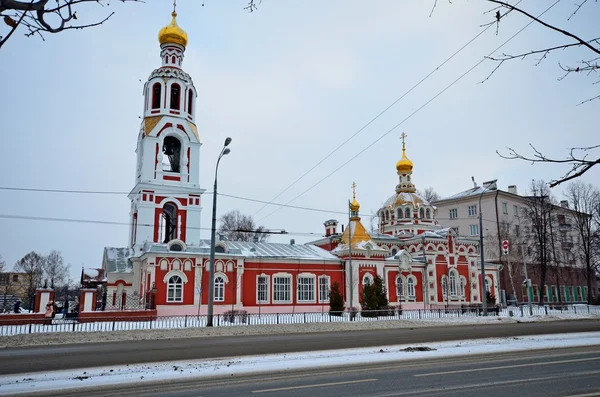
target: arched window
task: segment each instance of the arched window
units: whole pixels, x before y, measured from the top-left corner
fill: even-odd
[[[187,108],[188,106],[187,113],[191,116],[193,113],[193,90],[189,89],[188,91],[188,95]]]
[[[411,213],[411,209],[407,207],[405,210],[405,218],[409,218],[408,219],[412,218]]]
[[[447,277],[446,275],[442,275],[442,281],[441,279],[442,289],[442,294],[444,298],[446,298],[448,294],[448,288]]]
[[[176,110],[180,110],[180,93],[181,89],[179,85],[175,83],[171,85],[170,108]]]
[[[214,279],[214,300],[220,302],[224,302],[225,282],[223,278],[224,277],[219,276]]]
[[[449,277],[450,291],[450,295],[452,296],[456,296],[457,294],[457,276],[455,271],[450,271]]]
[[[183,302],[183,281],[181,277],[176,275],[174,275],[169,278],[167,288],[167,302]]]
[[[167,243],[171,240],[177,238],[177,207],[171,203],[167,203],[163,208],[163,212],[162,212],[164,232],[163,233],[164,238],[163,243]]]
[[[174,56],[172,56],[171,60],[174,65],[176,62],[176,57]]]
[[[173,136],[168,136],[164,139],[163,146],[163,171],[173,172],[178,173],[180,172],[181,149],[181,145],[180,140]]]
[[[369,285],[373,284],[373,278],[371,274],[367,273],[368,274],[365,274],[362,281],[363,283],[363,285],[369,284]]]
[[[424,218],[424,212],[423,208],[420,208],[419,211],[419,218],[422,219]]]
[[[403,300],[405,299],[404,294],[404,282],[402,276],[398,275],[396,279],[396,284],[398,300]]]
[[[427,219],[431,219],[431,212],[429,208],[427,208],[426,211],[426,217]]]
[[[398,250],[395,248],[393,248],[391,252],[391,255],[394,256],[397,254]]]
[[[162,88],[160,83],[156,82],[152,87],[152,109],[159,109],[161,104],[161,94]]]
[[[403,218],[403,210],[400,208],[398,208],[397,213],[397,218],[399,219]]]
[[[413,278],[411,277],[410,276],[407,280],[407,291],[409,298],[414,298],[415,296],[415,283]]]

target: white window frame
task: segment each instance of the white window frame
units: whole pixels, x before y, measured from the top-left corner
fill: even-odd
[[[468,215],[471,217],[477,216],[477,204],[473,204],[475,205],[469,205],[468,208]]]
[[[457,208],[453,208],[449,210],[449,217],[450,219],[454,219],[458,218],[458,210]]]
[[[449,293],[451,297],[456,297],[458,294],[458,275],[455,269],[451,269],[449,272],[449,279],[448,277],[449,285]]]
[[[179,303],[183,302],[184,284],[184,279],[178,274],[174,274],[169,277],[167,284],[167,303]],[[178,283],[171,281],[175,278],[179,279]],[[177,295],[178,290],[180,294],[178,299]],[[174,293],[171,295],[171,291]]]
[[[417,299],[416,298],[416,291],[417,281],[415,276],[411,275],[407,277],[407,298],[411,300]]]
[[[444,274],[443,276],[442,274],[441,281],[442,295],[444,299],[447,298],[449,290],[448,286],[448,282],[447,275]]]
[[[272,275],[271,279],[272,289],[272,303],[292,303],[292,288],[292,275],[287,273],[279,273]],[[287,282],[280,285],[288,287],[287,291],[283,291],[283,292],[279,290],[280,286],[276,281],[284,280],[287,279]],[[276,299],[276,297],[280,297],[281,293],[285,294],[284,298],[287,297],[288,299]]]
[[[260,274],[256,276],[256,302],[259,304],[268,304],[270,301],[270,296],[269,291],[270,293],[270,276],[265,274]],[[261,300],[260,297],[260,287],[259,282],[261,278],[265,278],[265,285],[264,283],[265,291],[264,289],[265,295],[266,300]]]
[[[478,236],[479,234],[479,225],[475,224],[470,224],[472,225],[469,225],[470,236]]]
[[[331,280],[330,276],[324,275],[322,275],[318,277],[318,286],[319,302],[322,303],[329,303],[330,301]],[[326,290],[322,290],[322,286],[326,286]],[[323,280],[327,281],[323,284],[320,282]],[[325,296],[324,298],[323,294],[324,292]]]
[[[405,301],[406,299],[406,290],[405,286],[406,282],[405,277],[400,274],[398,274],[395,281],[396,287],[396,291],[399,301]]]
[[[506,202],[502,202],[503,211],[503,215],[504,214],[508,215],[508,203]]]
[[[216,274],[214,280],[214,292],[213,299],[214,297],[214,302],[224,302],[225,300],[225,289],[226,279],[223,275],[219,274]],[[219,280],[223,281],[220,283],[218,283],[218,279]]]
[[[366,285],[366,280],[368,279],[370,285],[373,285],[374,281],[374,277],[369,273],[365,273],[365,274],[362,279],[362,282],[363,286]]]
[[[296,280],[296,298],[298,303],[316,303],[316,276],[313,274],[302,273],[297,275]],[[301,284],[301,280],[311,280],[307,283]],[[305,296],[301,296],[301,294],[306,294]]]
[[[517,217],[519,216],[519,212],[518,207],[517,205],[513,205],[514,216],[518,216]]]

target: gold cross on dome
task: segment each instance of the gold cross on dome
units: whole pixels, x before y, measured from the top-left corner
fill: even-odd
[[[352,185],[353,193],[353,199],[355,199],[356,195],[356,194],[355,190],[357,185],[356,184],[354,181]]]
[[[173,3],[174,9],[173,11],[175,14],[176,10],[176,0],[174,0]]]

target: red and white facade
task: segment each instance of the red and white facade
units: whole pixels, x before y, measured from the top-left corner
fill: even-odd
[[[215,314],[231,310],[245,310],[249,312],[304,312],[327,311],[329,307],[329,291],[334,281],[340,284],[347,306],[360,307],[359,299],[363,283],[379,274],[384,279],[391,306],[401,304],[405,308],[426,308],[439,304],[481,303],[481,286],[478,268],[477,241],[458,237],[449,229],[443,229],[435,219],[436,209],[415,193],[411,180],[412,166],[403,149],[403,159],[396,165],[400,181],[395,194],[380,211],[380,227],[377,233],[368,233],[360,222],[358,202],[354,199],[350,206],[351,219],[344,233],[337,233],[338,221],[325,221],[326,234],[323,238],[308,244],[221,241],[217,242],[214,275]],[[175,23],[175,14],[172,22],[160,34],[162,66],[153,71],[144,87],[144,116],[138,138],[135,185],[129,196],[131,203],[131,233],[128,248],[105,247],[103,265],[108,279],[107,304],[114,305],[124,294],[130,297],[144,297],[149,290],[154,292],[158,315],[207,313],[210,241],[200,239],[201,198],[204,191],[200,186],[199,177],[201,144],[195,122],[196,92],[191,77],[181,69],[187,36]],[[497,268],[491,267],[486,270],[486,281],[497,297]]]

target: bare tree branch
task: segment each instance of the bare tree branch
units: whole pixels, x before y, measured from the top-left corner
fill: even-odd
[[[24,27],[29,31],[24,35],[28,37],[35,35],[39,35],[44,41],[43,33],[57,33],[73,29],[83,29],[97,26],[106,22],[114,13],[114,11],[100,21],[84,24],[76,24],[73,22],[78,19],[77,12],[73,7],[82,5],[84,3],[90,3],[104,7],[110,5],[109,0],[54,0],[53,5],[49,6],[49,0],[30,1],[18,0],[0,0],[0,16],[4,17],[4,22],[12,28],[10,32],[0,40],[0,49],[20,25]],[[57,23],[50,23],[47,18],[50,16],[57,18]],[[145,2],[142,0],[118,0],[123,3],[128,2]]]
[[[527,161],[532,163],[548,163],[571,164],[572,168],[563,176],[553,181],[549,184],[550,187],[554,187],[560,184],[576,178],[582,175],[588,171],[594,166],[600,164],[600,158],[593,160],[587,160],[587,153],[583,156],[575,156],[576,151],[588,152],[600,148],[600,145],[585,147],[575,147],[569,149],[569,155],[564,159],[560,159],[550,158],[544,155],[530,143],[530,146],[534,152],[533,156],[525,156],[520,154],[512,148],[508,147],[508,155],[504,155],[497,151],[496,152],[499,156],[505,159],[515,159]]]
[[[568,20],[570,20],[581,8],[588,0],[584,0],[579,4],[578,4],[576,8],[573,12],[567,19]]]
[[[257,4],[257,0],[249,0],[247,6],[243,8],[245,9],[243,10],[247,10],[248,12],[252,12],[256,10],[258,8]],[[258,4],[262,4],[262,0],[258,0]]]

